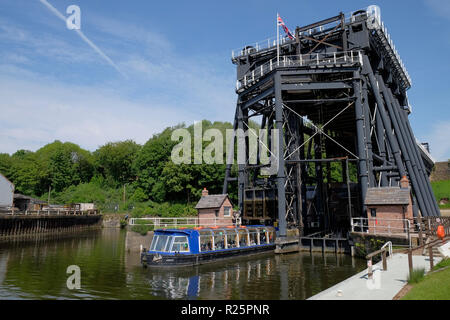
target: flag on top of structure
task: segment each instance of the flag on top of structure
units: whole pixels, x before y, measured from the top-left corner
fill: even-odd
[[[284,22],[281,17],[277,13],[277,18],[278,26],[281,26],[285,32],[286,34],[291,40],[295,38],[293,36],[292,34],[284,23]]]

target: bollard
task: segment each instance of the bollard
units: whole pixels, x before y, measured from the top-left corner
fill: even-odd
[[[383,270],[386,271],[387,271],[387,260],[386,251],[384,250],[382,254],[383,266]]]
[[[372,259],[370,259],[370,261],[369,259],[367,263],[368,267],[368,278],[371,279],[373,278],[372,263]]]

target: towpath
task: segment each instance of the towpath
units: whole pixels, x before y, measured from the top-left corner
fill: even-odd
[[[408,254],[396,253],[387,259],[387,271],[383,271],[381,261],[373,266],[373,280],[368,280],[368,270],[366,269],[359,273],[309,298],[308,300],[392,300],[397,293],[407,284],[407,278],[409,273]],[[427,273],[430,269],[429,256],[413,255],[413,269],[424,268]],[[434,257],[434,264],[436,264],[442,259],[439,257]]]

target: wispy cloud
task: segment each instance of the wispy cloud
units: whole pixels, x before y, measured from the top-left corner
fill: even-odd
[[[38,81],[28,74],[20,74],[24,80],[19,80],[4,75],[0,75],[0,94],[2,98],[2,103],[0,117],[0,152],[13,152],[21,148],[26,148],[35,150],[56,139],[73,142],[93,151],[99,146],[109,141],[115,141],[127,139],[133,139],[139,143],[145,143],[151,135],[161,130],[165,127],[188,120],[193,121],[189,114],[168,105],[148,104],[131,101],[106,89],[93,88],[86,86],[67,85],[50,81]]]
[[[433,12],[439,16],[444,17],[442,18],[450,19],[450,1],[446,0],[425,0],[425,4],[433,10]]]
[[[89,47],[75,42],[56,26],[46,24],[37,18],[34,22],[43,28],[31,28],[16,21],[1,19],[0,24],[0,39],[15,49],[0,54],[0,78],[0,152],[10,153],[22,148],[35,150],[56,139],[77,143],[82,147],[92,150],[110,141],[133,139],[139,143],[144,143],[154,134],[169,126],[184,122],[188,124],[201,119],[232,121],[235,106],[234,79],[234,70],[227,57],[223,57],[225,68],[215,62],[218,58],[205,53],[198,55],[188,55],[175,45],[167,35],[129,23],[91,14],[88,21],[90,38],[108,53],[118,67],[129,78],[115,77],[108,64],[100,65],[98,55]],[[73,76],[78,76],[77,81],[71,81]]]
[[[116,63],[112,61],[110,57],[108,56],[95,44],[79,29],[74,29],[74,30],[81,38],[84,41],[106,61],[121,74],[125,77],[127,76],[119,69],[119,68],[116,64]],[[66,17],[58,11],[58,10],[45,0],[38,0],[60,19],[65,22],[66,22]]]

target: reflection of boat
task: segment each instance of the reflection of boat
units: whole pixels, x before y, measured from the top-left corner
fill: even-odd
[[[168,229],[156,230],[149,250],[144,250],[141,254],[141,262],[144,267],[149,266],[164,266],[195,265],[227,258],[263,252],[275,249],[275,229],[269,226],[255,225],[256,226],[226,227],[222,228],[216,227],[207,228],[181,229]]]

